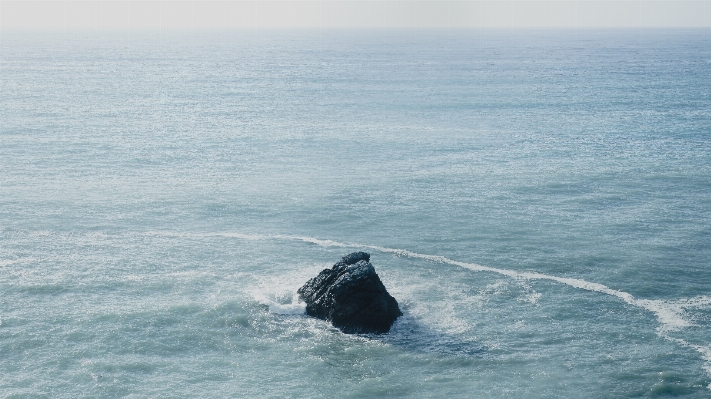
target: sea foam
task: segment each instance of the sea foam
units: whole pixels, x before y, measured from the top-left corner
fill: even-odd
[[[669,335],[674,331],[695,325],[686,314],[686,310],[694,308],[707,309],[711,306],[711,296],[701,296],[690,298],[682,298],[671,301],[663,300],[639,299],[629,293],[611,288],[602,284],[575,278],[567,278],[535,272],[523,272],[486,266],[474,263],[458,261],[443,256],[424,254],[404,249],[392,248],[374,245],[341,242],[304,236],[278,234],[272,235],[234,233],[230,232],[202,233],[183,233],[155,231],[147,234],[152,235],[186,237],[225,237],[249,240],[295,240],[326,247],[360,248],[373,250],[397,256],[424,260],[436,263],[455,265],[472,271],[497,273],[518,280],[549,280],[587,291],[595,292],[616,297],[630,305],[650,312],[655,315],[659,323],[657,334],[662,338],[697,351],[705,362],[704,369],[711,377],[711,346],[695,344]],[[295,294],[296,288],[281,285],[282,290],[259,290],[252,294],[256,300],[269,306],[270,312],[280,314],[304,314],[305,306]],[[540,298],[540,294],[534,293],[529,295],[531,302],[535,303]],[[284,295],[292,295],[289,301],[284,301]]]

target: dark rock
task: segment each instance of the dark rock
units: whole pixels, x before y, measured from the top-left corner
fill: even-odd
[[[298,290],[299,295],[307,303],[306,310],[308,315],[329,321],[336,327],[345,333],[384,333],[388,332],[393,323],[401,314],[397,301],[388,293],[369,261],[370,255],[364,252],[355,252],[345,256],[330,269],[325,269]]]

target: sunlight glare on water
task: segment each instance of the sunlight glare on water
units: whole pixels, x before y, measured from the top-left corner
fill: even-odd
[[[0,361],[0,392],[7,397],[363,397],[492,398],[709,397],[711,382],[711,249],[710,42],[707,30],[621,31],[352,31],[302,31],[134,34],[3,33],[0,49]],[[347,335],[323,321],[307,317],[295,290],[350,251],[368,251],[378,275],[404,311],[388,335]]]

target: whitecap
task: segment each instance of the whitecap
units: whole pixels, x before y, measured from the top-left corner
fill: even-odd
[[[288,297],[285,301],[283,293],[282,295],[271,293],[257,292],[252,294],[256,301],[260,303],[268,306],[269,312],[282,315],[303,315],[306,311],[306,304],[302,301],[301,301],[296,292],[288,293]]]

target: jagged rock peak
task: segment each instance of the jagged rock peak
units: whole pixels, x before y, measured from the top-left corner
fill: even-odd
[[[401,314],[397,301],[387,291],[382,283],[373,266],[369,263],[370,255],[364,252],[355,252],[345,256],[330,269],[323,270],[298,290],[299,295],[307,303],[306,310],[308,315],[329,321],[336,327],[346,333],[386,333]]]
[[[354,252],[347,255],[343,256],[341,262],[345,264],[345,265],[349,265],[354,264],[362,260],[369,262],[370,258],[370,254],[369,254],[365,252]]]

